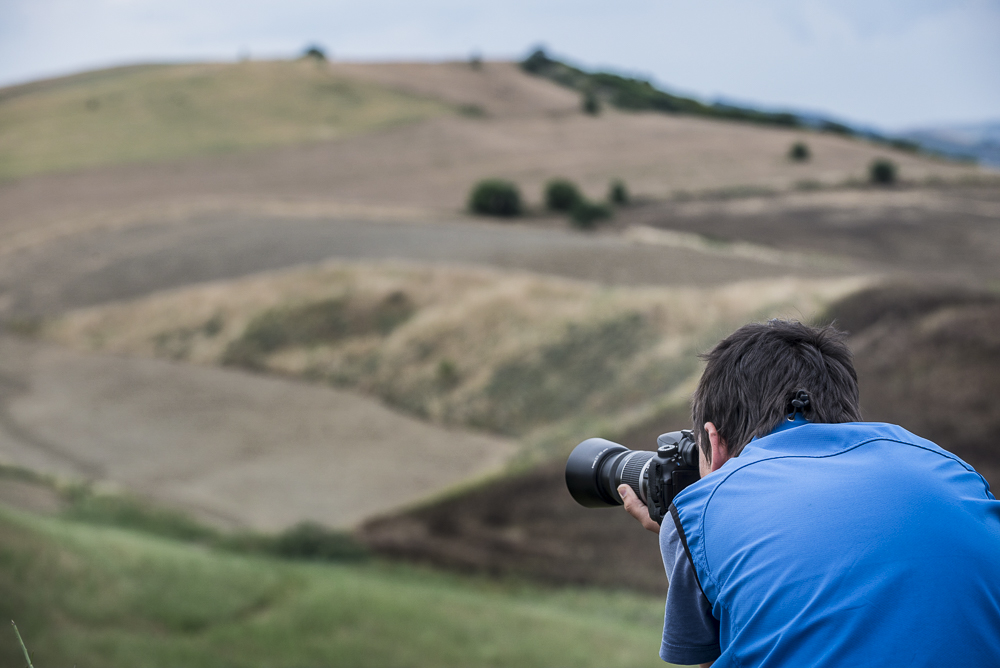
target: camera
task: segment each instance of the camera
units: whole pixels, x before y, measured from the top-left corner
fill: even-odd
[[[631,450],[619,444],[600,438],[590,438],[578,444],[568,458],[565,473],[567,487],[574,500],[586,507],[609,507],[624,504],[616,488],[623,483],[629,485],[648,508],[650,517],[657,523],[661,522],[674,498],[680,491],[700,478],[697,447],[692,431],[684,430],[661,434],[657,440],[657,451]]]

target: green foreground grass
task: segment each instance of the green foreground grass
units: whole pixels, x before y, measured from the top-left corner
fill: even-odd
[[[476,579],[373,561],[361,564],[312,564],[228,553],[119,529],[0,510],[0,617],[15,620],[38,668],[57,665],[146,666],[562,666],[662,665],[657,656],[663,601],[631,594],[586,590],[543,590],[524,584]],[[12,630],[0,633],[0,665],[20,665],[23,657]]]
[[[247,149],[328,140],[454,111],[444,103],[333,75],[325,64],[307,59],[292,61],[136,66],[99,71],[0,90],[0,179],[119,163],[144,162]]]

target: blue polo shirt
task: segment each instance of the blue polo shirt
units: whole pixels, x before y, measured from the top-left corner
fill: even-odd
[[[700,590],[690,612],[710,614],[718,624],[718,649],[701,647],[719,658],[714,668],[762,666],[1000,666],[1000,507],[983,478],[955,455],[894,425],[868,423],[812,424],[800,421],[783,425],[769,436],[752,441],[740,455],[677,496],[673,510],[677,535]],[[682,623],[680,610],[671,611],[669,596],[665,626]],[[671,658],[666,629],[663,658]],[[668,542],[675,529],[664,522]]]

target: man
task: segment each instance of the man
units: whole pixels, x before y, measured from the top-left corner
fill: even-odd
[[[693,400],[693,417],[700,450],[701,480],[679,493],[660,528],[628,486],[618,487],[628,512],[659,536],[669,584],[660,657],[672,663],[729,666],[1000,666],[1000,507],[983,478],[959,458],[895,425],[860,422],[857,382],[851,355],[838,331],[777,320],[742,327],[712,350]]]

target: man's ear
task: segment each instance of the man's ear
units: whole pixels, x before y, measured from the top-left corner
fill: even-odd
[[[723,466],[730,458],[727,445],[720,435],[715,425],[711,422],[707,422],[704,427],[709,439],[711,452],[711,471],[714,472]]]

